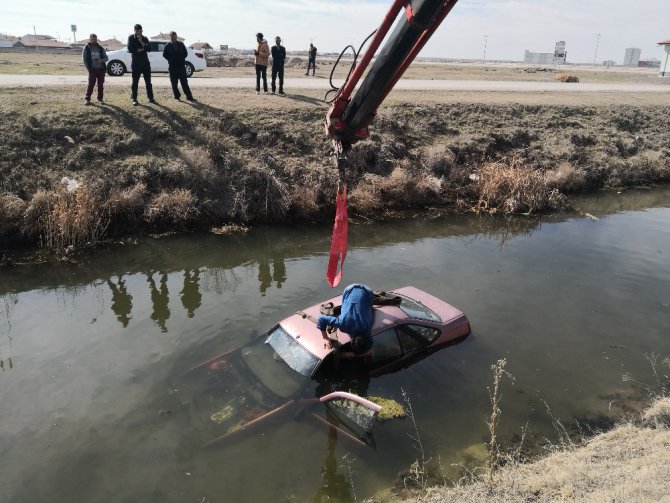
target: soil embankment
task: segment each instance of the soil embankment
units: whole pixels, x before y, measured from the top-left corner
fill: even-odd
[[[195,106],[162,98],[160,105],[131,107],[126,93],[117,87],[107,93],[108,106],[81,106],[81,89],[7,89],[0,97],[0,242],[5,250],[18,242],[37,244],[56,251],[75,248],[102,239],[137,232],[207,229],[232,224],[321,219],[331,214],[337,178],[322,124],[327,106],[309,92],[289,94],[287,98],[254,95],[249,90],[202,91]],[[404,100],[395,94],[378,114],[369,139],[356,145],[351,153],[352,166],[348,173],[350,213],[379,218],[396,211],[422,211],[431,206],[458,211],[521,213],[550,211],[568,204],[570,193],[613,187],[629,187],[670,182],[670,132],[665,125],[670,105],[601,105],[547,104],[480,102],[457,103],[455,99],[426,99],[426,92],[421,99]]]
[[[454,487],[443,486],[410,493],[403,491],[389,491],[372,499],[379,502],[400,503],[407,501],[426,503],[449,502],[471,503],[486,501],[532,501],[538,503],[560,501],[600,502],[605,501],[669,501],[667,489],[670,485],[670,471],[667,467],[670,460],[670,399],[666,397],[657,399],[643,414],[640,421],[623,423],[607,432],[596,435],[581,445],[567,444],[560,448],[554,447],[549,455],[534,462],[525,464],[513,463],[494,473],[492,479],[485,475],[470,482],[463,482]]]

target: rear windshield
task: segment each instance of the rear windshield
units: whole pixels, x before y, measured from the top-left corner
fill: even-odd
[[[418,301],[409,298],[403,295],[395,294],[402,298],[399,308],[410,317],[416,319],[428,321],[441,321],[438,315]]]
[[[309,377],[319,362],[318,358],[309,352],[299,344],[280,327],[277,327],[268,337],[266,341],[274,350],[292,369],[306,377]]]

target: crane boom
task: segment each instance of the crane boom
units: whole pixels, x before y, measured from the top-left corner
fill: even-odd
[[[368,137],[368,127],[374,118],[378,108],[422,48],[454,6],[458,0],[395,0],[376,33],[360,63],[333,101],[326,117],[325,125],[327,134],[338,145],[336,151],[347,151],[353,143]],[[371,66],[369,72],[352,98],[351,96],[357,84],[401,10],[406,14],[401,18],[386,44]]]
[[[368,137],[368,127],[373,120],[378,108],[435,31],[454,6],[458,0],[394,0],[359,64],[353,69],[344,85],[337,93],[326,116],[325,125],[326,133],[333,141],[339,178],[336,202],[336,214],[326,278],[329,284],[334,287],[340,282],[342,270],[347,253],[347,241],[348,223],[346,207],[346,182],[345,177],[348,160],[347,152],[355,142]],[[382,50],[376,58],[357,91],[357,84],[394,23],[403,9],[405,15],[399,18],[396,26]]]

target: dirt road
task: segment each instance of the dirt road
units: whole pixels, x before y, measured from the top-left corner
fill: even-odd
[[[608,92],[633,94],[638,93],[661,93],[670,94],[670,85],[626,83],[577,83],[522,81],[445,80],[401,79],[395,87],[399,90],[421,90],[503,92]],[[75,86],[86,85],[86,75],[32,75],[0,74],[0,87],[32,87]],[[189,80],[191,86],[195,88],[248,88],[256,84],[254,77],[245,78],[233,77],[196,77]],[[329,84],[327,78],[290,78],[285,80],[285,87],[291,89],[329,89]],[[117,78],[108,77],[104,83],[108,86],[130,86],[130,75]],[[167,75],[154,75],[152,81],[157,87],[171,87]]]

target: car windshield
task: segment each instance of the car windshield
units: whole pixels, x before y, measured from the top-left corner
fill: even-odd
[[[272,330],[263,343],[253,344],[243,349],[241,353],[243,359],[248,368],[259,380],[265,386],[273,393],[281,397],[287,398],[293,395],[311,374],[318,364],[320,360],[301,346],[285,332],[280,326]]]
[[[399,308],[411,318],[428,321],[441,321],[438,315],[420,302],[399,294],[395,294],[402,298]]]

